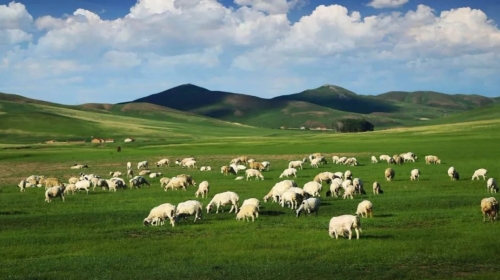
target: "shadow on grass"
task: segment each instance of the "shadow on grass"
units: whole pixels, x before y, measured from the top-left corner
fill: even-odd
[[[391,235],[361,235],[360,238],[365,239],[383,239],[381,240],[388,239],[392,239],[395,237]]]
[[[283,215],[286,213],[281,211],[265,210],[267,211],[263,211],[259,212],[259,215],[268,216],[274,216]]]
[[[380,214],[378,215],[374,215],[374,218],[385,218],[392,217],[395,215],[391,214]]]
[[[27,212],[19,211],[2,211],[1,210],[0,215],[18,215],[27,214]]]

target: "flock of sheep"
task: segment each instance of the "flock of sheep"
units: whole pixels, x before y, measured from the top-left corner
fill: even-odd
[[[326,159],[321,153],[315,153],[301,160],[290,161],[287,167],[278,178],[287,178],[282,181],[276,183],[263,198],[264,203],[270,200],[280,205],[294,210],[297,217],[303,212],[309,214],[313,213],[317,215],[321,204],[320,195],[324,183],[330,186],[325,196],[348,198],[352,199],[355,194],[366,194],[361,178],[354,178],[350,170],[343,172],[322,172],[318,174],[301,188],[295,182],[287,177],[297,177],[298,170],[302,170],[308,162],[311,168],[317,168],[322,164],[328,163]],[[134,176],[131,162],[126,164],[129,187],[119,171],[110,172],[111,179],[101,179],[99,175],[80,173],[80,177],[71,177],[66,184],[57,178],[47,178],[37,175],[32,175],[19,183],[19,187],[22,193],[29,187],[45,187],[45,201],[50,202],[54,198],[60,197],[63,202],[66,194],[84,190],[88,193],[90,189],[101,188],[116,192],[117,189],[134,188],[139,188],[144,185],[151,186],[145,176],[152,178],[160,177],[160,185],[165,191],[179,189],[186,190],[189,185],[196,186],[196,182],[190,175],[181,174],[171,178],[165,177],[159,172],[150,172],[148,161],[142,161],[137,164],[138,175]],[[176,204],[165,203],[151,209],[148,216],[142,221],[144,225],[162,226],[167,218],[172,227],[182,218],[194,215],[194,222],[202,218],[203,205],[200,201],[192,199]],[[237,220],[245,219],[254,221],[259,216],[260,202],[258,198],[248,198],[239,206],[240,199],[237,193],[230,191],[215,194],[205,208],[208,213],[215,208],[215,212],[224,211],[224,206],[231,205],[229,213],[234,211]],[[369,200],[364,200],[358,204],[355,215],[342,215],[331,218],[328,232],[331,237],[346,236],[351,239],[353,229],[358,240],[361,229],[360,217],[373,217],[373,205]],[[231,160],[228,165],[222,166],[220,170],[222,175],[237,174],[241,171],[245,170],[245,176],[236,176],[235,180],[254,178],[264,180],[263,172],[269,170],[271,164],[267,161],[258,162],[245,156],[241,156]],[[414,162],[418,158],[411,152],[393,156],[381,155],[378,160],[375,156],[371,156],[371,162],[385,161],[389,164],[402,164],[406,162]],[[481,207],[484,222],[488,216],[491,221],[496,219],[499,209],[498,201],[492,196],[481,201]],[[175,161],[176,165],[186,169],[198,169],[196,159],[191,157]],[[354,166],[358,165],[356,158],[332,156],[332,163],[337,164]],[[210,188],[208,181],[202,181],[198,186],[195,197],[207,198]],[[498,189],[497,182],[490,177],[487,181],[487,190],[492,193],[496,193]],[[473,173],[472,180],[482,178],[486,180],[487,169],[478,169]],[[451,180],[459,180],[459,175],[455,167],[449,167],[448,174]],[[435,156],[425,156],[425,164],[440,164],[441,160]],[[393,180],[396,172],[390,167],[385,170],[384,175],[387,181]],[[380,183],[374,182],[372,187],[374,195],[383,194]],[[420,172],[417,168],[410,171],[410,180],[419,180]],[[156,162],[156,167],[170,166],[170,161],[165,158]],[[87,165],[76,164],[70,169],[86,169]],[[200,166],[199,171],[212,171],[211,166]]]

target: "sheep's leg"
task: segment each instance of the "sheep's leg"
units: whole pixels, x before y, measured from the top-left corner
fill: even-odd
[[[348,229],[348,233],[349,239],[350,241],[352,237],[352,230],[350,229]]]
[[[356,227],[355,229],[356,235],[356,239],[359,239],[359,231]]]

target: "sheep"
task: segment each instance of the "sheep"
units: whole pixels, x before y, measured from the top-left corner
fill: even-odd
[[[246,219],[247,223],[249,221],[249,217],[253,218],[252,219],[252,221],[253,223],[258,216],[259,216],[258,211],[259,210],[257,206],[250,204],[246,205],[245,205],[240,208],[236,215],[236,220]]]
[[[211,167],[209,166],[201,166],[200,169],[200,171],[211,171]]]
[[[329,223],[329,233],[330,237],[338,239],[339,234],[340,235],[344,236],[345,232],[349,233],[348,234],[349,240],[351,240],[352,234],[352,229],[354,229],[356,233],[356,239],[359,239],[359,233],[362,232],[360,220],[359,216],[351,215],[342,215],[340,216],[332,217]]]
[[[334,197],[338,197],[340,192],[341,186],[341,185],[342,180],[337,178],[333,180],[330,186],[329,192],[330,196]],[[327,195],[328,197],[328,192]]]
[[[326,163],[326,160],[322,157],[319,157],[312,159],[310,163],[311,167],[313,167],[318,168],[320,163]]]
[[[244,200],[240,208],[246,205],[253,205],[257,207],[257,209],[260,209],[260,201],[256,198],[251,198]]]
[[[335,177],[334,173],[330,172],[321,172],[314,177],[313,181],[317,182],[321,184],[324,182],[328,183],[330,181]]]
[[[353,157],[352,158],[348,158],[345,162],[345,165],[356,166],[358,165],[357,159]]]
[[[148,225],[152,224],[153,220],[159,220],[159,226],[163,225],[165,219],[168,218],[170,221],[171,226],[174,227],[175,225],[175,215],[176,211],[175,206],[169,203],[165,203],[151,209],[149,214],[143,221],[144,226],[148,226]]]
[[[498,189],[497,183],[495,179],[493,178],[489,178],[487,181],[487,191],[491,192],[492,193],[497,193]]]
[[[345,157],[341,157],[337,159],[336,164],[344,164],[347,159],[347,157],[343,156]]]
[[[200,194],[202,199],[203,198],[208,197],[209,189],[209,183],[207,181],[203,181],[199,184],[198,189],[195,193],[195,195],[197,198]]]
[[[280,197],[284,192],[292,187],[298,187],[298,186],[295,181],[291,180],[284,180],[275,184],[267,195],[263,197],[264,202],[267,202],[271,197],[273,200],[273,202],[278,202]]]
[[[247,166],[239,164],[240,165],[233,164],[231,165],[230,165],[236,172],[236,173],[240,171],[246,170],[247,168]]]
[[[60,180],[56,178],[51,177],[49,178],[45,178],[43,181],[44,185],[45,183],[45,188],[46,190],[50,188],[56,186],[60,186],[64,184],[60,181]]]
[[[303,163],[305,163],[305,158],[302,160],[300,160],[290,161],[288,165],[288,168],[299,168],[301,171],[303,168]]]
[[[375,156],[371,156],[371,163],[378,163],[378,161],[376,157]]]
[[[236,180],[242,180],[246,177],[242,176],[239,176],[234,179]]]
[[[148,167],[148,161],[142,161],[137,164],[137,168],[138,170],[143,169],[147,169]]]
[[[285,208],[285,204],[288,203],[291,210],[292,209],[296,209],[298,205],[298,200],[300,200],[300,195],[295,192],[292,190],[286,190],[280,197],[280,205]]]
[[[110,191],[112,191],[116,192],[118,187],[116,181],[110,180],[105,180],[108,187],[109,192]]]
[[[404,163],[404,161],[402,157],[398,155],[394,155],[393,158],[393,162],[390,163],[396,164],[400,164],[400,165]]]
[[[126,166],[127,170],[131,170],[132,168],[132,163],[131,162],[127,162]]]
[[[206,207],[207,213],[210,213],[210,211],[215,205],[216,207],[216,215],[218,212],[220,207],[231,203],[231,207],[229,213],[231,213],[234,209],[235,213],[238,211],[238,207],[239,197],[236,193],[231,191],[226,191],[228,192],[219,193],[215,195],[212,199],[207,205]],[[222,208],[222,212],[224,212],[223,210]]]
[[[309,160],[311,161],[316,158],[321,157],[323,157],[321,153],[314,153],[309,155]]]
[[[182,167],[189,161],[195,161],[195,158],[193,157],[187,157],[189,158],[185,158],[181,160],[177,159],[175,162],[176,165],[180,165]]]
[[[134,187],[139,188],[143,185],[144,185],[150,186],[150,184],[144,177],[140,176],[135,176],[135,177],[129,180],[129,181],[131,188]]]
[[[353,186],[355,187],[355,191],[359,194],[366,194],[366,193],[363,186],[363,182],[362,180],[358,178],[354,178],[352,182]]]
[[[95,178],[92,180],[93,190],[94,191],[96,187],[100,187],[104,190],[105,188],[109,188],[108,184],[107,184],[106,180],[102,179]]]
[[[249,178],[254,177],[258,180],[259,179],[264,180],[264,177],[259,170],[253,169],[248,169],[244,172],[246,172],[246,179],[248,182]]]
[[[76,190],[84,190],[87,192],[87,196],[88,195],[91,184],[91,182],[87,180],[80,180],[82,181],[78,181],[75,185]]]
[[[472,176],[472,179],[470,180],[475,180],[477,178],[479,181],[479,177],[482,176],[484,181],[485,179],[485,177],[487,173],[487,170],[483,168],[476,170]]]
[[[132,169],[128,169],[127,172],[127,178],[134,177],[133,170]]]
[[[394,179],[395,175],[395,171],[391,168],[387,168],[384,173],[385,175],[386,180],[388,181],[392,181]]]
[[[228,175],[230,173],[234,175],[238,174],[237,173],[236,171],[233,167],[227,166],[222,166],[221,169],[221,174]]]
[[[301,188],[299,187],[295,187],[293,186],[288,189],[288,190],[293,191],[298,194],[301,198],[305,197],[307,193]]]
[[[448,169],[448,175],[452,181],[459,180],[459,174],[453,166]]]
[[[368,200],[363,200],[363,201],[359,203],[357,208],[356,215],[361,215],[361,217],[368,217],[369,214],[371,218],[372,216],[373,218],[373,204]]]
[[[270,166],[270,162],[269,161],[265,161],[261,162],[262,166],[263,164],[264,170],[269,171]]]
[[[297,170],[294,168],[288,168],[284,170],[279,177],[279,178],[288,177],[294,175],[292,176],[297,177],[296,174]]]
[[[165,184],[164,189],[166,192],[170,187],[172,190],[181,188],[185,191],[188,185],[186,178],[182,177],[174,177],[168,181],[169,182]]]
[[[127,186],[125,182],[122,178],[114,177],[112,178],[111,178],[108,180],[114,183],[114,187],[115,189],[120,188],[125,189]],[[108,184],[108,188],[110,186],[109,182]]]
[[[378,182],[374,182],[373,185],[373,191],[374,195],[383,194],[383,190],[381,188],[380,184]]]
[[[410,178],[412,181],[415,180],[419,180],[420,173],[419,169],[414,169],[411,171]]]
[[[40,181],[45,180],[45,177],[42,175],[31,175],[24,180],[28,181],[26,182],[32,185],[37,185],[43,183]]]
[[[253,162],[249,163],[249,169],[254,169],[262,172],[265,169],[263,164],[259,162]]]
[[[180,178],[183,177],[185,178],[188,185],[196,186],[196,182],[192,177],[191,175],[183,174],[178,174],[180,175],[175,176]]]
[[[304,200],[302,202],[300,206],[296,211],[296,217],[299,217],[302,211],[307,214],[310,214],[314,212],[317,217],[321,203],[321,200],[318,198],[312,197]]]
[[[353,195],[354,195],[356,191],[354,186],[352,185],[350,185],[346,187],[344,193],[342,197],[344,198],[342,199],[346,199],[347,197],[351,197],[349,198],[353,199]]]
[[[88,168],[88,165],[76,164],[75,164],[69,168],[74,169],[79,169]]]
[[[337,162],[339,159],[339,157],[335,155],[333,156],[332,157],[332,163],[337,164]]]
[[[49,188],[48,188],[45,193],[45,201],[49,203],[50,203],[52,198],[60,197],[63,202],[65,201],[64,193],[65,187],[66,186],[54,186]]]
[[[351,179],[352,179],[353,174],[352,173],[350,170],[346,170],[348,171],[345,171],[343,178],[344,180]]]
[[[163,174],[160,172],[156,172],[154,173],[150,173],[149,176],[151,178],[156,178],[161,176]]]
[[[110,176],[113,177],[120,177],[122,176],[122,172],[118,171],[113,172],[112,170],[110,173],[109,171]]]
[[[141,176],[147,175],[152,173],[151,172],[150,170],[141,170],[138,175]]]
[[[390,158],[392,158],[388,155],[380,155],[379,158],[380,161],[389,161]]]
[[[64,193],[66,194],[70,192],[71,192],[73,196],[76,190],[77,190],[75,184],[73,183],[71,183],[65,186],[65,188]]]
[[[26,188],[29,183],[25,180],[22,180],[18,185],[19,189],[20,187],[20,192],[25,192]]]
[[[163,188],[166,186],[171,179],[171,178],[166,177],[162,177],[160,180],[160,187]]]
[[[170,162],[169,159],[165,158],[160,160],[156,163],[157,168],[158,167],[162,167],[164,165],[168,166],[166,167],[170,166]]]
[[[198,168],[196,166],[196,161],[194,160],[190,160],[188,161],[187,161],[181,164],[181,167],[184,168],[190,169],[194,169]]]
[[[483,222],[486,222],[486,216],[488,216],[490,222],[496,220],[497,214],[498,216],[499,206],[498,202],[494,197],[490,197],[488,198],[483,198],[481,201],[481,210],[483,214]]]
[[[441,161],[437,156],[429,155],[427,156],[425,156],[425,160],[426,164],[432,164],[430,163],[436,164],[440,164],[441,162]]]
[[[415,162],[415,161],[417,157],[411,152],[409,152],[407,153],[401,155],[399,155],[403,158],[404,162]]]
[[[185,217],[195,215],[194,222],[197,220],[202,218],[202,205],[199,201],[195,200],[187,200],[189,201],[182,202],[177,205],[175,215],[175,221],[178,222],[181,217],[187,218]]]
[[[306,196],[320,196],[320,193],[322,189],[322,184],[319,183],[314,181],[309,181],[311,182],[307,182],[304,186],[303,189],[306,194]]]

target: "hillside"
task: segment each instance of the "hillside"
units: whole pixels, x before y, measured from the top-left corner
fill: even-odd
[[[430,91],[422,91],[410,92],[395,91],[382,94],[376,96],[377,99],[385,101],[399,102],[406,103],[423,105],[438,108],[444,109],[467,110],[495,103],[495,99],[477,95],[466,95],[460,94],[450,95],[442,93]]]

